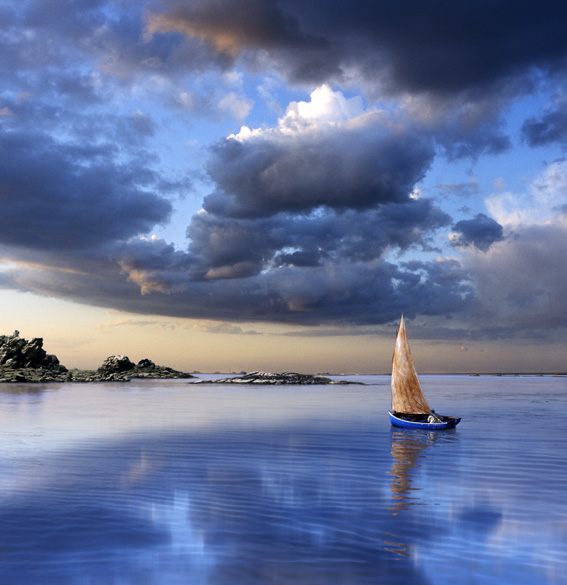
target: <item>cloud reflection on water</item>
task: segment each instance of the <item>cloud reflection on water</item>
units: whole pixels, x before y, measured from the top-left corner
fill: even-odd
[[[47,458],[45,467],[36,471],[38,489],[15,493],[0,504],[1,520],[0,544],[4,560],[0,568],[0,583],[63,585],[81,583],[209,584],[328,583],[339,581],[358,583],[397,583],[424,582],[410,562],[395,562],[382,545],[386,504],[380,475],[387,462],[381,459],[375,444],[364,445],[356,434],[307,432],[303,429],[268,431],[233,429],[215,433],[177,434],[118,441]]]
[[[64,388],[38,395],[0,395],[2,442],[0,453],[0,585],[240,585],[339,584],[438,585],[450,571],[459,571],[459,585],[481,582],[559,585],[565,573],[565,526],[561,521],[567,477],[562,473],[567,437],[560,428],[548,428],[545,433],[518,424],[532,411],[533,390],[516,403],[496,394],[493,387],[506,381],[493,379],[488,393],[485,381],[470,378],[458,398],[467,421],[462,430],[432,434],[391,430],[385,414],[377,420],[380,399],[376,387],[292,390],[197,388],[163,386]],[[538,416],[556,410],[565,392],[548,388],[539,403]],[[455,389],[437,385],[435,402],[454,401]],[[496,428],[486,412],[496,411],[505,400],[510,416],[500,416]]]

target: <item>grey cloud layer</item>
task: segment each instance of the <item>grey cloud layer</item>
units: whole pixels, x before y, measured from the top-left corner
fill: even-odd
[[[290,135],[281,133],[273,135],[254,137],[241,142],[235,139],[226,140],[214,147],[208,170],[217,187],[217,191],[206,198],[204,204],[206,210],[219,215],[235,217],[257,217],[261,215],[272,215],[280,211],[307,212],[321,206],[338,209],[363,209],[390,202],[406,202],[415,183],[423,177],[434,157],[434,150],[431,139],[407,128],[388,132],[382,120],[370,119],[364,124],[353,128],[346,126]]]
[[[496,84],[537,67],[554,72],[563,66],[567,48],[564,25],[567,15],[567,6],[550,0],[540,2],[503,0],[479,3],[446,0],[432,4],[416,0],[359,0],[355,1],[331,0],[322,5],[316,0],[246,0],[236,3],[226,0],[211,2],[188,2],[181,0],[165,0],[154,4],[154,27],[163,32],[170,30],[206,40],[218,52],[234,57],[245,51],[267,51],[293,78],[319,83],[345,75],[353,66],[371,78],[386,77],[391,87],[397,90],[417,92],[455,93]]]
[[[0,0],[0,81],[0,243],[3,257],[37,266],[32,271],[25,266],[0,274],[0,285],[144,313],[237,320],[256,320],[316,324],[327,322],[360,324],[388,322],[404,310],[409,314],[450,315],[465,311],[477,297],[470,275],[480,278],[473,264],[469,273],[458,260],[394,263],[388,253],[435,249],[435,233],[455,222],[429,198],[411,199],[412,188],[424,177],[440,149],[450,159],[502,152],[511,146],[499,121],[505,101],[536,87],[538,73],[561,76],[567,53],[567,38],[563,30],[567,8],[559,2],[443,2],[432,5],[419,0],[347,1],[284,0],[111,2],[106,0],[58,2],[35,0],[21,4]],[[308,130],[273,128],[249,138],[220,140],[210,150],[207,171],[214,188],[203,201],[204,211],[190,219],[186,251],[147,236],[156,224],[167,221],[172,208],[168,193],[189,187],[165,173],[151,144],[160,127],[152,117],[120,107],[135,95],[149,96],[155,106],[215,117],[214,105],[191,89],[204,87],[200,74],[211,73],[216,84],[234,66],[259,73],[276,73],[289,82],[361,84],[369,97],[377,94],[427,100],[430,116],[412,110],[387,119],[372,110],[355,122]],[[481,215],[455,223],[459,246],[466,251],[506,249],[519,265],[497,221]],[[554,108],[526,121],[523,131],[529,146],[564,141],[565,109],[559,101]],[[485,258],[487,270],[498,270],[497,261]],[[550,228],[537,236],[543,243]]]
[[[80,147],[75,144],[59,144],[49,137],[39,133],[1,132],[0,137],[0,203],[2,207],[0,218],[0,243],[37,249],[78,249],[104,246],[117,239],[130,237],[149,230],[157,223],[167,221],[172,205],[161,197],[144,189],[154,185],[157,179],[142,166],[136,163],[120,165],[114,160],[112,149]]]
[[[563,215],[558,221],[545,224],[517,227],[512,238],[508,238],[497,244],[489,255],[475,254],[467,258],[468,268],[478,291],[479,298],[485,299],[482,308],[482,317],[487,324],[492,319],[495,324],[504,318],[517,333],[522,330],[524,335],[544,339],[555,331],[564,332],[567,322],[565,303],[567,296],[567,277],[563,267],[567,251],[567,216]],[[496,291],[498,295],[498,302],[490,302]]]
[[[127,280],[117,266],[101,261],[88,263],[84,270],[61,270],[46,266],[44,270],[30,269],[25,266],[0,275],[0,286],[40,292],[47,295],[59,296],[64,291],[78,302],[145,314],[225,320],[239,322],[256,321],[313,325],[328,323],[361,325],[385,323],[397,318],[402,310],[410,317],[420,314],[431,315],[446,315],[448,311],[462,311],[473,292],[457,261],[442,267],[423,263],[418,266],[398,266],[385,262],[373,264],[338,264],[321,267],[306,267],[285,266],[264,276],[195,282],[190,282],[184,272],[179,272],[179,263],[183,264],[185,258],[166,258],[160,249],[160,267],[154,271],[148,267],[147,260],[155,259],[155,246],[147,242],[141,270],[131,256],[123,255],[123,267],[131,277]],[[165,295],[162,288],[165,282],[169,287]],[[139,292],[146,287],[144,295]]]
[[[514,97],[531,94],[545,80],[553,79],[558,88],[564,84],[567,59],[567,38],[563,24],[567,19],[567,6],[551,0],[541,2],[501,0],[491,2],[443,1],[432,4],[418,0],[360,0],[353,2],[330,0],[323,5],[317,0],[246,0],[236,3],[229,0],[210,2],[188,2],[181,0],[162,0],[153,4],[146,17],[147,27],[153,37],[166,37],[178,50],[186,44],[200,42],[215,67],[243,66],[259,72],[275,71],[289,82],[307,84],[335,83],[364,89],[371,98],[413,96],[418,111],[428,109],[430,117],[436,118],[430,131],[445,154],[451,159],[501,153],[512,147],[510,137],[506,135],[502,119],[503,111]],[[544,114],[541,123],[532,117],[526,123],[524,133],[531,144],[564,140],[563,108]]]
[[[399,205],[391,204],[363,212],[352,210],[338,212],[322,209],[309,216],[300,216],[284,213],[268,219],[235,219],[206,214],[197,214],[187,230],[192,239],[190,250],[203,266],[205,278],[227,278],[241,276],[244,269],[252,276],[271,266],[321,266],[327,263],[373,262],[381,259],[386,251],[393,248],[404,250],[412,246],[426,246],[429,234],[436,229],[448,225],[451,219],[429,200],[418,200]]]

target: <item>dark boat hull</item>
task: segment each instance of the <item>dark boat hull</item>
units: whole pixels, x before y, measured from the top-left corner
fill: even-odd
[[[409,420],[401,417],[389,410],[389,415],[391,424],[398,427],[414,429],[437,430],[450,429],[455,427],[461,420],[461,418],[453,417],[441,416],[442,422],[438,423],[429,423],[426,421]]]

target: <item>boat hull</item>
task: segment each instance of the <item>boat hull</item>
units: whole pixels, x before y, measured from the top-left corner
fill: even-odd
[[[438,423],[432,423],[408,420],[395,415],[392,411],[389,411],[389,417],[392,425],[403,428],[433,430],[441,430],[454,428],[461,420],[462,418],[442,416],[442,422]]]

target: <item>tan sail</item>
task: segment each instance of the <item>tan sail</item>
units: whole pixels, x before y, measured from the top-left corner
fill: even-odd
[[[424,395],[413,363],[406,332],[403,316],[402,315],[397,335],[393,359],[391,382],[392,404],[392,410],[399,413],[412,414],[428,414],[432,412]]]

